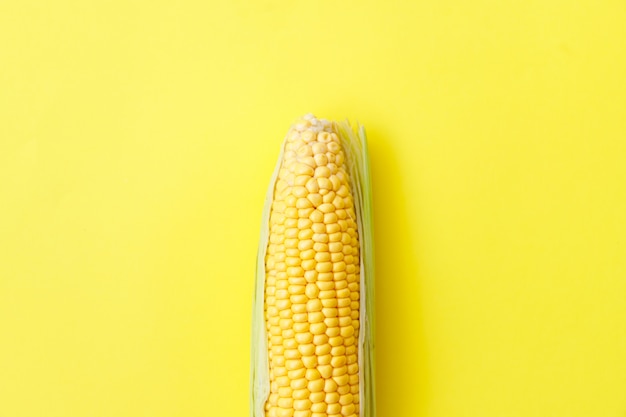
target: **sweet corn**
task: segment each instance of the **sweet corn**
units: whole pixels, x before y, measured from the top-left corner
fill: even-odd
[[[319,119],[310,114],[297,121],[288,132],[268,196],[258,260],[253,337],[251,417],[310,417],[314,416],[343,417],[374,417],[372,318],[373,299],[371,290],[365,291],[365,286],[372,286],[371,202],[364,131],[360,129],[358,138],[346,122],[342,125]]]

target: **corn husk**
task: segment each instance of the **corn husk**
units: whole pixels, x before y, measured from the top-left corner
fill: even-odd
[[[367,141],[364,127],[358,124],[355,129],[346,121],[332,123],[338,134],[345,154],[352,185],[352,190],[357,217],[360,247],[360,293],[361,305],[358,347],[360,390],[360,417],[376,417],[375,386],[374,324],[374,255],[371,177]],[[279,155],[278,161],[269,185],[263,211],[259,245],[258,249],[253,309],[251,355],[250,402],[250,417],[265,417],[264,407],[270,392],[268,346],[264,311],[265,261],[269,235],[269,220],[276,182],[283,158],[285,139]]]

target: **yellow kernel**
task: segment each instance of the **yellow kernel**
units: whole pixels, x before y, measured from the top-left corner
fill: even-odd
[[[290,406],[289,408],[278,408],[277,410],[276,417],[293,417],[293,410]]]
[[[299,359],[290,359],[292,360],[287,360],[285,365],[287,370],[295,370],[300,369],[304,366],[301,360]]]
[[[288,207],[285,211],[285,216],[288,218],[297,219],[298,217],[298,210],[295,206],[295,204],[294,203],[294,207]]]
[[[325,154],[327,151],[327,147],[325,143],[317,142],[311,145],[312,150],[314,154]],[[326,133],[328,132],[324,132],[322,133]]]
[[[326,413],[325,412],[327,408],[327,404],[321,401],[319,402],[315,402],[312,400],[313,403],[311,407],[311,411],[314,413],[324,413],[322,416],[327,417]],[[324,396],[325,398],[325,394],[323,394]]]
[[[331,377],[333,371],[332,366],[328,365],[323,365],[318,367],[318,370],[321,376],[326,379]]]
[[[289,360],[293,359],[297,359],[301,357],[301,356],[300,352],[296,349],[286,349],[284,353],[285,358]]]
[[[308,271],[314,271],[317,263],[314,259],[309,259],[301,262],[301,266],[305,272],[305,273]]]
[[[320,282],[332,282],[334,278],[334,274],[331,272],[328,272],[324,273],[319,273],[317,277],[318,284]]]
[[[336,291],[334,290],[329,290],[325,291],[320,291],[319,296],[320,299],[335,298],[336,296]]]
[[[308,322],[307,321],[307,313],[306,312],[300,313],[299,313],[291,315],[294,322],[294,327],[296,323],[297,324]]]
[[[337,317],[338,315],[338,309],[336,308],[322,308],[322,313],[323,313],[325,317]]]
[[[319,312],[312,312],[308,314],[308,321],[310,324],[319,323],[324,321],[325,317],[323,313],[318,311]]]
[[[325,324],[330,328],[339,326],[339,322],[338,318],[334,317],[335,318],[326,318],[324,321]],[[333,355],[336,355],[336,353],[333,353]]]
[[[308,201],[312,204],[313,207],[317,207],[321,205],[323,203],[323,199],[321,195],[317,193],[312,193],[307,196]]]
[[[313,248],[314,244],[313,240],[300,240],[297,246],[297,248],[301,251],[303,251],[308,250]]]
[[[328,243],[329,239],[329,238],[328,234],[324,233],[322,234],[313,234],[313,237],[312,237],[315,242]]]
[[[318,276],[318,272],[314,270],[308,270],[306,271],[305,272],[304,278],[308,283],[314,282],[317,280]]]
[[[308,221],[308,218],[314,210],[313,206],[308,208],[306,208],[298,209],[298,220],[303,219],[307,219]]]
[[[339,325],[340,326],[342,327],[349,326],[352,324],[352,318],[348,316],[344,316],[346,317],[341,317],[338,319]]]
[[[330,253],[328,252],[319,252],[315,254],[315,260],[318,262],[329,262],[331,259]]]
[[[348,417],[352,415],[355,411],[355,405],[352,403],[345,405],[341,408],[341,414],[346,417]]]
[[[330,391],[332,392],[327,392],[325,398],[325,402],[330,405],[333,404],[337,403],[338,404],[340,398],[339,394],[335,391]]]
[[[350,316],[352,312],[352,309],[349,307],[341,307],[337,309],[337,311],[339,316]],[[344,290],[339,290],[342,291]]]
[[[292,408],[293,406],[293,398],[279,398],[278,401],[278,406],[284,408]]]
[[[340,242],[342,237],[342,236],[341,232],[335,232],[337,233],[328,234],[329,241],[332,242]]]
[[[314,232],[319,234],[326,233],[327,225],[322,222],[318,223],[313,223],[311,227],[311,228]]]
[[[319,177],[319,175],[316,179],[318,184],[320,194],[322,194],[321,191],[324,190],[328,191],[332,190],[332,185],[331,181],[327,178],[323,176]],[[323,173],[327,173],[329,175],[330,175],[330,171],[328,168],[324,167],[327,170]],[[323,167],[319,167],[318,169],[322,168]]]
[[[306,369],[304,368],[298,368],[300,369],[291,370],[287,372],[288,377],[292,380],[302,378],[305,376]]]
[[[302,304],[306,303],[308,299],[305,294],[294,294],[296,295],[291,295],[290,300],[292,303],[292,305],[297,304]]]
[[[303,389],[305,388],[307,384],[307,380],[305,378],[301,378],[299,379],[295,379],[290,381],[290,385],[293,390],[298,390]]]
[[[310,166],[305,164],[300,164],[300,163],[296,165],[295,170],[295,174],[298,175],[305,175],[312,176],[315,174],[315,170]]]
[[[351,293],[349,289],[347,288],[342,288],[344,289],[337,290],[337,297],[340,298],[349,298]],[[345,268],[345,263],[344,266]]]
[[[329,249],[328,244],[319,242],[315,242],[313,246],[313,249],[318,252],[327,252]]]
[[[304,384],[305,382],[304,388],[299,389],[295,389],[293,392],[293,399],[297,400],[306,399],[310,394],[309,390],[305,387],[308,383],[308,381],[304,380]]]
[[[318,262],[316,266],[316,270],[319,272],[324,273],[331,272],[333,269],[333,264],[330,262]]]
[[[281,376],[274,379],[278,387],[284,387],[289,386],[291,381],[290,380],[287,376]]]
[[[349,374],[357,374],[358,372],[358,363],[353,363],[349,365],[348,365],[347,369]]]
[[[301,240],[305,240],[312,239],[312,238],[314,235],[313,231],[309,228],[305,228],[307,229],[303,229],[299,230],[298,235],[297,233],[297,238]]]
[[[317,166],[323,166],[329,163],[328,159],[326,155],[321,153],[317,153],[316,155],[315,153],[314,159]]]
[[[325,398],[325,392],[317,392],[315,393],[311,393],[309,397],[309,398],[313,404],[312,409],[315,404],[318,403],[324,404],[325,407],[327,405],[323,402]],[[327,414],[323,414],[324,417]]]
[[[346,279],[341,279],[343,280],[337,280],[335,283],[335,288],[338,290],[345,289],[343,288],[348,288],[348,283]],[[341,270],[340,272],[342,272]]]
[[[305,292],[305,293],[307,297],[312,299],[317,297],[320,291],[317,285],[310,283],[306,285]]]
[[[346,357],[344,356],[334,356],[331,361],[331,365],[336,368],[346,365]]]
[[[330,353],[332,348],[330,345],[331,344],[322,344],[318,346],[316,346],[315,354],[319,356],[321,356],[326,355]]]
[[[307,368],[305,377],[307,381],[311,381],[316,380],[321,378],[321,375],[318,369],[308,369]]]
[[[332,281],[332,277],[331,280],[327,281],[319,281],[316,283],[317,287],[321,290],[330,290],[335,288],[335,282]]]
[[[338,346],[344,343],[344,341],[342,337],[340,336],[333,336],[335,337],[330,337],[328,341],[329,344],[334,347],[334,346]]]
[[[338,301],[337,307],[340,308],[349,307],[351,303],[351,302],[350,298],[339,298]],[[349,318],[348,316],[347,318]]]
[[[333,376],[333,378],[332,378],[338,386],[344,386],[348,384],[349,380],[349,375],[346,373],[342,374],[344,375],[337,376]]]
[[[356,390],[358,393],[359,375],[357,374],[353,374],[349,375],[349,384],[354,386],[355,384],[356,386]],[[351,390],[351,391],[354,395],[354,391]]]
[[[311,334],[316,335],[323,334],[326,330],[326,325],[322,322],[318,323],[315,323],[310,325],[310,330]]]
[[[331,364],[332,358],[333,357],[329,354],[327,354],[318,357],[318,361],[319,365],[326,365]]]
[[[324,390],[327,393],[337,392],[336,391],[338,387],[336,382],[332,379],[326,379],[325,381]]]
[[[311,417],[312,415],[312,414],[311,410],[307,410],[309,409],[305,410],[298,410],[294,411],[293,417]],[[352,417],[350,416],[349,416],[347,417]]]
[[[333,338],[340,335],[340,328],[338,327],[331,327],[327,328],[326,334],[328,337]]]
[[[310,220],[314,223],[319,223],[323,222],[324,218],[324,214],[320,211],[316,209],[316,210],[313,211],[309,217]]]
[[[307,388],[308,388],[310,392],[318,392],[323,391],[324,385],[324,380],[320,378],[315,380],[309,381]]]
[[[310,326],[308,322],[301,322],[299,323],[294,323],[293,326],[293,330],[297,333],[309,332],[309,327]]]
[[[330,243],[329,243],[328,247],[329,247],[330,252],[341,252],[343,248],[343,244],[340,242],[334,241]]]
[[[278,395],[281,397],[291,397],[293,390],[289,387],[280,387],[278,391]]]
[[[341,405],[345,405],[352,404],[353,402],[353,398],[352,394],[348,393],[340,396],[339,402]]]
[[[322,203],[317,209],[323,213],[325,214],[329,213],[334,212],[335,208],[332,204],[328,203]]]
[[[301,313],[305,313],[306,311],[306,304],[292,304],[291,307],[291,311],[295,314]]]
[[[317,365],[317,357],[315,356],[305,356],[301,359],[306,369],[310,369],[316,367]]]
[[[313,249],[310,249],[300,252],[300,258],[303,260],[309,260],[314,258],[315,256],[315,252]],[[305,230],[309,230],[311,229],[307,229]]]
[[[304,333],[299,333],[295,334],[295,339],[297,343],[302,344],[307,344],[312,342],[313,340],[313,336],[310,332],[306,332]]]
[[[290,294],[294,295],[303,294],[304,294],[305,288],[305,286],[303,285],[291,285],[288,290]]]
[[[354,335],[354,327],[350,326],[346,326],[348,327],[342,327],[341,330],[341,336],[345,338],[347,338]]]
[[[310,193],[316,193],[319,191],[319,187],[318,183],[315,178],[310,178],[307,182],[305,187],[309,192]]]
[[[293,266],[287,268],[287,274],[290,276],[303,276],[304,274],[304,270],[299,266]]]
[[[329,342],[329,339],[327,335],[325,334],[318,334],[313,337],[313,342],[316,346],[323,345]]]
[[[329,192],[323,196],[323,203],[329,203],[332,205],[333,200],[335,199],[336,195],[334,191],[329,190]],[[335,207],[333,205],[333,211]],[[331,182],[332,184],[332,181]]]
[[[328,179],[329,176],[330,178],[331,170],[327,165],[316,167],[313,175],[318,179],[318,184],[320,178]],[[332,184],[329,179],[328,181],[331,185],[331,189],[332,188]],[[321,186],[320,184],[320,188],[323,188]]]
[[[311,405],[311,401],[308,398],[308,394],[306,399],[303,399],[295,400],[293,406],[295,410],[306,410],[310,409]]]
[[[331,298],[327,299],[322,299],[322,304],[324,308],[328,308],[337,307],[337,299],[335,298]]]
[[[306,307],[307,311],[309,312],[313,312],[322,311],[323,306],[322,305],[320,300],[318,299],[312,299],[307,302]]]
[[[308,143],[315,140],[317,135],[316,134],[316,133],[310,130],[305,130],[301,135],[302,140],[306,143]],[[312,150],[313,152],[313,148],[309,146],[307,148]]]
[[[293,325],[293,320],[289,319],[279,319],[279,328],[283,330],[291,328]]]
[[[306,175],[299,175],[295,177],[294,184],[296,186],[305,186],[308,181],[311,177]]]
[[[332,204],[338,209],[344,209],[345,207],[345,203],[344,199],[338,196],[337,196],[333,199]]]
[[[336,223],[338,220],[338,216],[336,213],[332,212],[324,214],[323,218],[323,222],[326,224]]]
[[[329,133],[325,131],[321,131],[323,132],[319,132],[317,138],[320,143],[325,143],[328,145],[327,146],[331,144],[333,139],[333,138],[330,133]]]
[[[314,168],[317,166],[315,160],[312,156],[304,156],[299,159],[300,162],[313,168]]]

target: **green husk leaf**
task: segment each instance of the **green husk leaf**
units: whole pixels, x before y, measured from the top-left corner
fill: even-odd
[[[344,150],[352,184],[359,233],[361,261],[361,310],[359,344],[360,391],[361,417],[376,417],[375,386],[374,306],[374,252],[371,178],[367,141],[364,126],[358,125],[356,130],[346,121],[333,123],[339,134],[342,146]],[[263,211],[260,238],[258,249],[253,309],[251,355],[250,404],[250,417],[265,417],[264,407],[269,395],[269,364],[264,309],[265,260],[269,234],[269,221],[271,205],[274,197],[274,189],[283,157],[285,140],[281,149],[278,161],[270,182]]]

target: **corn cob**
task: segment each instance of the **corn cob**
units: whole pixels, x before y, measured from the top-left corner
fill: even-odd
[[[373,416],[375,412],[362,413],[363,383],[363,338],[359,338],[364,311],[361,307],[362,289],[360,227],[358,203],[362,200],[363,190],[358,185],[358,163],[350,164],[356,157],[349,152],[351,147],[337,124],[306,115],[295,123],[289,131],[270,192],[266,239],[262,239],[259,256],[262,261],[262,296],[264,328],[256,338],[266,337],[263,346],[253,351],[253,417],[344,417]],[[258,377],[259,369],[267,363],[267,382]],[[371,375],[371,365],[368,361],[366,374]],[[369,391],[368,403],[373,404],[373,397]]]

